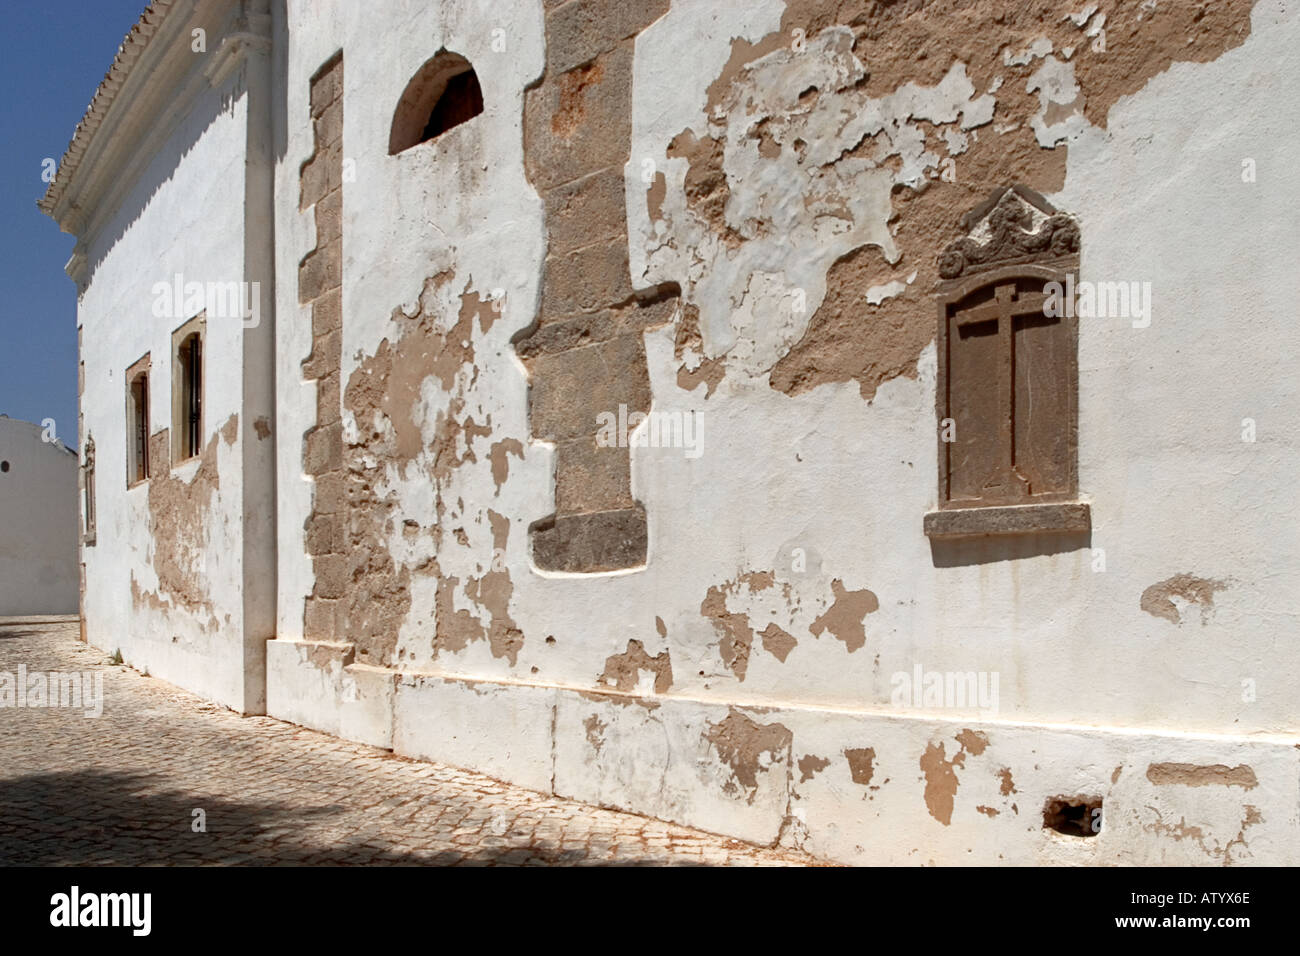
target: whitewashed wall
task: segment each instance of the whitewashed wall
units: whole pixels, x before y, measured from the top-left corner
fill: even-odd
[[[6,467],[0,471],[0,615],[75,614],[78,608],[79,578],[77,564],[78,534],[77,455],[59,441],[45,442],[42,426],[0,416],[0,460]]]
[[[795,221],[792,246],[748,244],[735,256],[692,231],[682,190],[685,161],[666,158],[669,140],[684,127],[704,131],[704,93],[727,61],[732,36],[758,40],[780,24],[779,0],[746,6],[682,1],[637,40],[628,207],[633,282],[693,282],[707,352],[731,351],[727,377],[711,397],[678,388],[671,329],[646,334],[655,409],[702,414],[704,454],[635,448],[632,487],[650,516],[647,567],[594,576],[539,573],[529,562],[527,525],[553,511],[551,450],[528,440],[526,380],[508,339],[534,319],[546,230],[538,198],[522,173],[522,93],[543,67],[541,4],[288,3],[285,155],[277,168],[277,275],[288,277],[315,243],[311,214],[298,211],[298,167],[312,152],[308,78],[339,48],[344,49],[344,155],[356,172],[344,185],[343,380],[394,331],[392,310],[415,301],[426,277],[450,268],[455,291],[505,289],[503,318],[474,340],[478,377],[469,397],[478,419],[527,448],[498,490],[484,455],[456,471],[451,492],[469,543],[438,554],[442,572],[466,579],[492,560],[488,509],[509,518],[510,612],[525,638],[514,664],[482,642],[433,658],[434,581],[416,578],[399,643],[410,663],[400,678],[310,656],[302,644],[302,602],[313,582],[301,531],[312,506],[299,437],[314,423],[315,399],[299,367],[310,350],[310,316],[291,280],[278,284],[279,639],[269,650],[271,713],[534,786],[763,840],[792,835],[832,857],[883,862],[1109,861],[1194,862],[1297,859],[1294,734],[1300,657],[1288,650],[1300,581],[1294,496],[1296,403],[1287,344],[1300,282],[1294,269],[1295,132],[1282,120],[1300,92],[1294,58],[1300,17],[1272,0],[1261,0],[1247,41],[1211,63],[1179,64],[1112,108],[1107,129],[1072,125],[1065,190],[1050,199],[1082,224],[1082,280],[1151,282],[1155,306],[1149,328],[1119,318],[1080,323],[1079,486],[1094,515],[1091,549],[937,567],[921,519],[936,503],[935,350],[923,351],[914,377],[887,381],[868,403],[855,382],[827,384],[791,398],[768,385],[770,365],[799,337],[782,302],[792,284],[807,289],[815,313],[833,258],[864,240],[890,247],[888,180],[856,183],[856,232],[833,242]],[[406,80],[443,45],[469,56],[484,86],[486,114],[435,143],[389,158],[388,124]],[[774,589],[736,588],[727,607],[746,614],[755,633],[774,622],[799,639],[783,662],[755,641],[743,683],[722,662],[716,626],[700,610],[709,588],[771,570]],[[892,675],[923,669],[998,674],[999,709],[908,712],[891,706]],[[607,660],[632,640],[671,656],[674,685],[649,705],[591,698]],[[1100,838],[1081,849],[1042,832],[1041,809],[1047,795],[1100,792],[1120,808]],[[1256,766],[1258,788],[1207,787],[1189,797],[1143,776],[1148,761]],[[1147,587],[1184,572],[1225,583],[1209,608],[1186,607],[1178,624],[1140,609]],[[835,602],[835,583],[879,598],[857,651],[811,626]],[[769,732],[752,791],[734,755],[706,739],[734,714]],[[792,183],[741,163],[727,167],[736,203],[787,202]],[[648,220],[638,165],[648,156],[668,174],[664,212],[678,240],[675,253]],[[402,514],[426,529],[436,518],[420,476],[391,473]],[[870,747],[877,757],[875,792],[849,774],[844,751]],[[1170,813],[1202,821],[1207,836],[1195,846],[1161,829]],[[913,111],[949,112],[952,88],[918,91]],[[936,777],[963,791],[946,821],[935,814]],[[430,380],[421,395],[430,421],[447,402]],[[805,756],[831,761],[820,777],[794,767]],[[605,731],[604,749],[590,744],[590,717]],[[1258,181],[1241,182],[1243,158],[1256,161]],[[498,26],[509,40],[504,55],[489,46]],[[1242,442],[1243,418],[1256,421],[1257,441]],[[792,548],[808,556],[806,571],[791,570]]]
[[[149,164],[96,234],[83,237],[88,249],[88,278],[78,306],[86,371],[83,402],[84,434],[94,438],[96,449],[97,541],[83,551],[86,570],[85,618],[88,641],[108,651],[120,650],[128,663],[237,709],[259,711],[262,692],[260,666],[248,677],[244,633],[244,464],[241,441],[216,440],[216,458],[219,486],[192,533],[202,543],[200,560],[188,570],[206,591],[213,612],[200,615],[172,606],[155,573],[148,483],[127,488],[126,370],[147,352],[151,354],[150,421],[153,432],[172,426],[172,333],[191,315],[155,317],[153,285],[179,274],[198,283],[243,281],[245,274],[245,184],[248,129],[247,100],[238,71],[217,88],[205,87],[156,142]],[[202,447],[236,416],[239,438],[252,428],[244,406],[244,325],[240,319],[210,317],[206,324]],[[153,460],[153,480],[193,481],[196,464]],[[132,592],[156,595],[157,600],[135,601]],[[200,72],[205,62],[196,57],[194,71]]]

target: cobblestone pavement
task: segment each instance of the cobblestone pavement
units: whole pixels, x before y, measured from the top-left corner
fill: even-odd
[[[264,717],[244,717],[111,661],[104,652],[77,641],[77,624],[0,618],[0,672],[94,671],[103,674],[104,714],[93,720],[66,708],[0,708],[0,864],[228,864],[409,864],[506,865],[631,864],[798,865],[818,862],[795,852],[768,849],[654,820],[549,797],[467,771],[407,759]],[[205,814],[206,832],[193,832],[196,809]]]

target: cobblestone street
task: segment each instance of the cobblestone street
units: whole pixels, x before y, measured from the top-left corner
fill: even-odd
[[[545,796],[466,771],[406,759],[264,717],[245,718],[111,661],[104,652],[77,641],[77,624],[0,619],[0,672],[103,672],[103,715],[89,720],[79,708],[0,708],[0,864],[163,864],[386,864],[532,865],[615,864],[797,865],[816,862],[800,854],[763,848],[666,823]],[[194,832],[195,810],[202,810],[207,832]]]

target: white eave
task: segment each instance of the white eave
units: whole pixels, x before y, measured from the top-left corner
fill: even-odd
[[[65,231],[77,233],[83,224],[73,210],[60,208],[70,182],[75,179],[82,159],[116,100],[117,96],[163,23],[179,7],[192,10],[194,0],[152,0],[121,44],[111,66],[95,92],[82,118],[75,128],[73,136],[44,195],[37,204],[41,211],[55,219]]]
[[[121,197],[146,166],[161,139],[180,121],[199,90],[224,84],[250,51],[270,51],[271,21],[265,0],[153,0],[122,44],[107,75],[96,92],[38,207],[79,240],[64,271],[83,289],[87,266],[87,239],[119,203]],[[197,60],[191,49],[191,31],[198,26],[206,30],[207,51]]]

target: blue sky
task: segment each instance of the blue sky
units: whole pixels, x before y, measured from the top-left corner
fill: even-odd
[[[41,177],[43,159],[60,160],[76,126],[123,39],[146,6],[146,0],[58,0],[52,3],[5,4],[7,48],[0,64],[0,133],[3,137],[0,174],[0,413],[30,421],[54,418],[59,439],[75,448],[77,415],[76,291],[63,269],[75,242],[34,205],[46,186]]]

